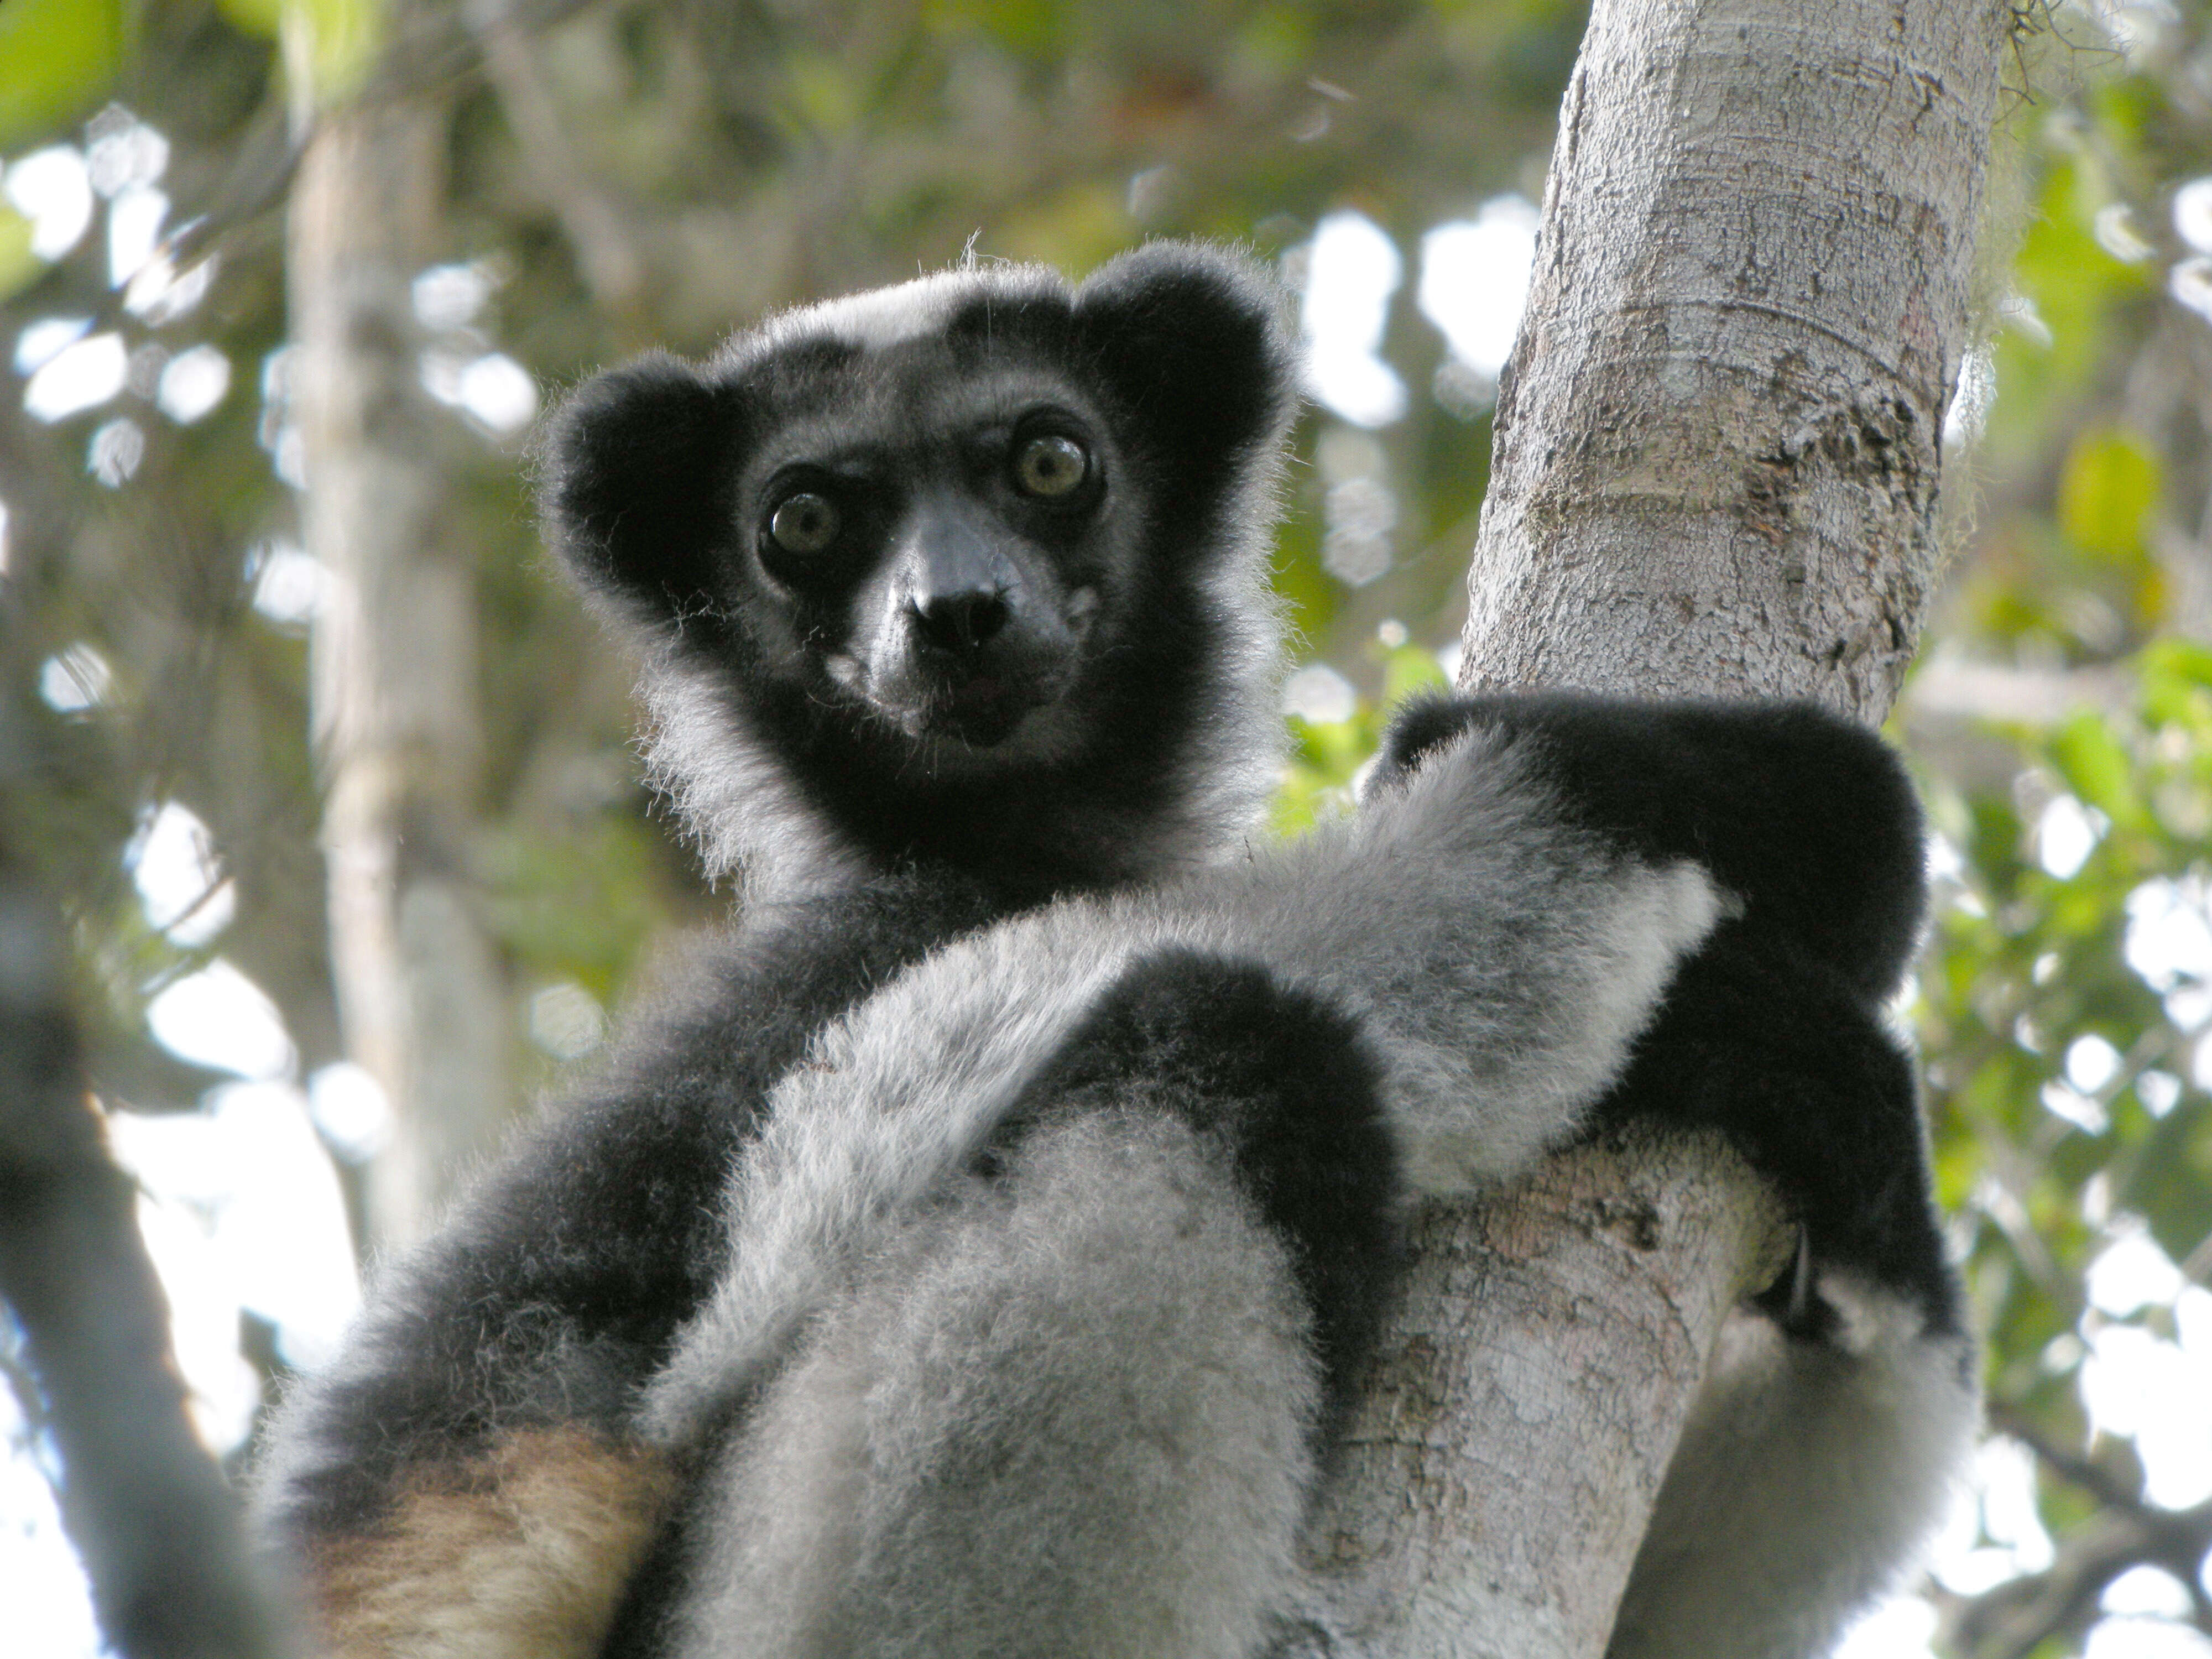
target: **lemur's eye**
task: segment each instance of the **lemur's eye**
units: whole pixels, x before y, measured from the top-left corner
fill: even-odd
[[[1030,438],[1020,447],[1014,458],[1013,476],[1020,489],[1040,499],[1065,496],[1084,482],[1090,470],[1090,456],[1079,444],[1064,435],[1050,434]]]
[[[810,492],[799,492],[787,498],[775,508],[769,520],[769,532],[779,547],[793,555],[809,555],[821,552],[835,543],[842,526],[841,515],[836,505],[824,496]]]

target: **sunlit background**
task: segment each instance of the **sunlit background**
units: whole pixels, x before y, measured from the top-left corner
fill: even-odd
[[[1276,814],[1287,832],[1340,805],[1392,699],[1450,677],[1494,396],[1529,280],[1548,122],[1581,21],[1573,7],[1224,8],[1199,21],[1135,8],[922,7],[862,75],[827,47],[854,20],[836,8],[731,9],[739,25],[641,4],[546,8],[534,72],[650,278],[644,324],[586,277],[557,188],[527,165],[527,96],[470,66],[439,87],[455,157],[444,252],[412,277],[414,374],[453,458],[456,544],[479,566],[489,765],[473,874],[512,1009],[518,1098],[592,1055],[655,933],[714,910],[640,796],[623,743],[622,678],[537,567],[516,476],[535,415],[581,372],[661,336],[691,351],[769,305],[978,252],[1086,265],[1153,230],[1237,237],[1275,264],[1297,301],[1314,410],[1302,426],[1278,578],[1301,632],[1284,703],[1295,750]],[[1947,431],[1956,565],[1898,724],[1931,799],[1939,914],[1911,1006],[1928,1061],[1940,1181],[1990,1341],[1993,1430],[1936,1548],[1928,1583],[1876,1613],[1851,1639],[1852,1657],[2002,1652],[1972,1620],[2079,1581],[2043,1655],[2212,1659],[2212,1562],[2094,1554],[2081,1540],[2150,1518],[2212,1512],[2212,41],[2199,9],[2060,8],[2094,50],[2046,64],[2019,108],[1983,348],[1965,367]],[[393,1105],[343,1047],[321,959],[308,647],[336,578],[305,548],[293,497],[312,487],[283,323],[282,194],[240,213],[216,186],[286,96],[274,21],[315,7],[176,7],[177,63],[118,82],[90,114],[0,109],[0,268],[10,444],[0,449],[0,567],[41,640],[35,693],[61,726],[112,743],[121,816],[100,838],[57,826],[58,860],[112,872],[73,919],[96,989],[113,1152],[134,1176],[201,1436],[235,1468],[274,1383],[329,1354],[360,1297],[365,1169],[393,1133]],[[52,1497],[53,1455],[9,1335],[0,1337],[0,1595],[11,1651],[70,1659],[100,1649]],[[971,143],[1035,105],[1063,149],[1025,174]],[[805,220],[834,164],[864,176],[843,219]],[[188,53],[231,80],[198,99]]]

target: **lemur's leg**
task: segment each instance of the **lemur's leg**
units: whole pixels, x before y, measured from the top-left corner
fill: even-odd
[[[592,1653],[676,1487],[668,1459],[632,1431],[634,1398],[714,1282],[724,1254],[717,1200],[761,1122],[770,1084],[804,1055],[810,1036],[888,975],[994,912],[970,884],[944,877],[883,881],[782,908],[692,963],[680,990],[576,1098],[524,1128],[434,1238],[385,1265],[340,1356],[322,1371],[295,1380],[264,1439],[257,1475],[257,1522],[295,1572],[321,1653],[377,1659],[404,1652],[553,1656]]]
[[[662,1576],[674,1604],[629,1618],[630,1653],[744,1658],[989,1654],[996,1659],[1239,1659],[1256,1650],[1289,1578],[1322,1422],[1359,1360],[1383,1304],[1396,1238],[1395,1163],[1370,1059],[1352,1020],[1252,965],[1175,950],[1138,960],[1103,997],[990,1139],[826,1308],[703,1471],[680,1570]]]

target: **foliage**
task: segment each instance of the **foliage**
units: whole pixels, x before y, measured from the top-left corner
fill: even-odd
[[[119,0],[16,0],[0,13],[0,59],[11,71],[0,83],[0,145],[12,146],[28,136],[53,130],[91,105],[112,81],[121,64],[124,11]]]
[[[102,1091],[142,1109],[188,1109],[210,1079],[149,1037],[148,1003],[219,954],[270,993],[309,1073],[343,1052],[327,960],[309,639],[316,589],[287,551],[300,533],[288,468],[283,201],[299,119],[356,96],[434,124],[448,161],[439,267],[478,302],[422,326],[423,364],[519,362],[546,393],[648,342],[696,353],[769,307],[979,253],[1088,266],[1148,233],[1225,235],[1273,258],[1298,250],[1332,210],[1364,211],[1410,258],[1424,230],[1507,189],[1534,193],[1582,18],[1574,0],[1279,0],[1198,6],[951,0],[902,3],[516,3],[520,56],[495,51],[485,9],[424,0],[9,0],[0,10],[0,155],[10,170],[56,145],[92,161],[92,216],[72,246],[45,246],[28,212],[0,203],[0,343],[58,318],[119,346],[124,382],[95,404],[44,420],[23,406],[37,368],[22,352],[0,409],[5,733],[46,783],[0,800],[0,829],[69,899]],[[1899,722],[1951,854],[1917,1000],[1942,1179],[1989,1334],[1993,1421],[2040,1457],[2036,1506],[2056,1559],[1985,1501],[1978,1517],[1984,1579],[1946,1581],[1947,1641],[1973,1657],[2075,1650],[2109,1582],[2156,1553],[2091,1550],[2128,1517],[2165,1516],[2131,1441],[2085,1405],[2084,1387],[2121,1327],[2166,1345],[2191,1303],[2167,1291],[2123,1310],[2097,1264],[2145,1239],[2199,1287],[2212,1275],[2212,1066],[2197,1059],[2212,1015],[2212,956],[2154,960],[2154,919],[2204,913],[2212,881],[2212,201],[2192,220],[2176,187],[2212,170],[2211,33],[2195,9],[2124,13],[2127,40],[2039,68],[2044,91],[2019,106],[2021,236],[1995,301],[1979,445],[1952,457],[1963,550]],[[549,985],[618,1002],[654,936],[715,908],[635,784],[625,673],[532,556],[519,437],[454,400],[426,425],[455,484],[450,551],[475,581],[486,768],[467,874],[501,952],[519,1042]],[[1370,434],[1317,412],[1301,432],[1277,574],[1305,660],[1331,665],[1355,698],[1348,720],[1294,720],[1279,829],[1338,807],[1395,699],[1441,681],[1489,458],[1488,413],[1401,291],[1382,350],[1413,393],[1406,417]],[[125,871],[134,836],[171,801],[208,826],[235,910],[218,936],[153,922]],[[207,287],[117,281],[112,240],[132,192],[160,191],[172,280],[205,269]],[[1381,572],[1352,582],[1331,542],[1348,484],[1395,514]],[[221,353],[229,386],[203,412],[164,396],[164,372],[200,347]],[[1961,693],[1960,664],[1999,672],[2000,696]],[[2203,1587],[2181,1571],[2187,1618],[2212,1631]],[[73,663],[100,684],[76,702],[52,689]],[[2029,1605],[2075,1567],[2088,1588]]]
[[[1396,706],[1410,696],[1447,690],[1449,682],[1435,653],[1401,640],[1394,645],[1376,639],[1360,653],[1381,666],[1380,695],[1357,700],[1352,717],[1340,720],[1316,720],[1290,714],[1291,757],[1273,805],[1273,825],[1279,834],[1295,835],[1310,827],[1319,817],[1351,809],[1358,773],[1374,752]],[[1402,634],[1402,625],[1390,631],[1394,638]]]

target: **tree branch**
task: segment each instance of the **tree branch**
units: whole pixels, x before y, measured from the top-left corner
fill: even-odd
[[[85,1091],[74,1029],[61,995],[63,941],[58,922],[0,848],[0,1291],[23,1331],[22,1352],[67,1474],[58,1494],[64,1523],[88,1567],[101,1631],[130,1659],[275,1659],[287,1650],[252,1580],[230,1493],[185,1417],[185,1391],[170,1352],[167,1307],[135,1223],[135,1188],[106,1155],[100,1115]]]
[[[1764,1185],[1716,1138],[1638,1129],[1565,1153],[1486,1204],[1429,1206],[1413,1227],[1409,1279],[1374,1364],[1360,1412],[1304,1545],[1314,1600],[1292,1651],[1424,1656],[1466,1650],[1535,1659],[1602,1652],[1643,1527],[1682,1425],[1690,1393],[1662,1386],[1668,1375],[1699,1373],[1730,1307],[1785,1266],[1791,1235]]]

